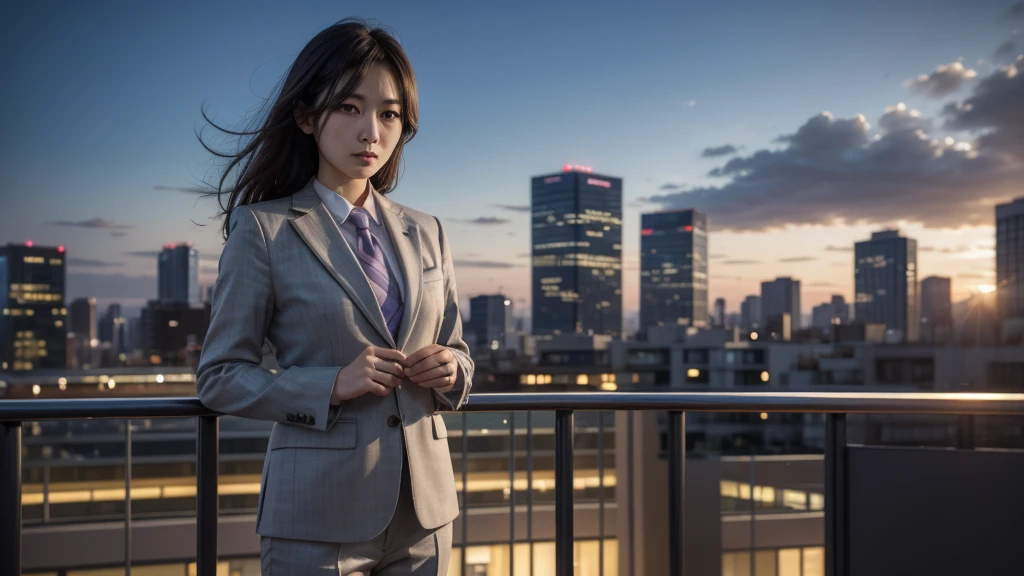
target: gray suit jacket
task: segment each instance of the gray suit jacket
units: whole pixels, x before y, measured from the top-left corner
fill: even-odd
[[[198,395],[203,404],[215,410],[244,417],[275,421],[264,466],[256,530],[263,536],[330,542],[366,542],[386,528],[396,507],[401,479],[403,439],[408,458],[414,505],[418,519],[425,529],[443,526],[458,516],[458,503],[445,426],[438,410],[456,409],[467,401],[474,368],[463,333],[451,255],[443,226],[437,218],[397,204],[372,190],[397,252],[406,282],[405,312],[397,342],[392,337],[357,258],[310,183],[290,197],[237,207],[231,214],[229,236],[221,256],[211,318],[196,377]],[[460,366],[453,402],[444,395],[407,381],[385,398],[367,394],[334,407],[329,405],[336,374],[367,346],[394,348],[408,355],[433,342],[453,350]],[[281,370],[274,373],[260,367],[264,338],[275,346]],[[387,422],[394,415],[402,424],[392,428]]]

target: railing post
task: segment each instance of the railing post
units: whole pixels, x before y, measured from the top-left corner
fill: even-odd
[[[684,497],[685,483],[685,415],[679,411],[669,411],[668,416],[668,469],[669,537],[669,576],[682,576],[684,572],[684,513],[685,501]]]
[[[847,463],[846,438],[846,414],[830,413],[826,416],[825,468],[825,576],[846,576],[847,556],[847,541],[846,537],[847,507],[846,467]]]
[[[131,494],[132,472],[132,442],[131,419],[126,419],[125,424],[125,498],[124,552],[125,576],[131,576],[131,570],[132,556],[131,552],[132,544],[132,501]]]
[[[218,494],[218,457],[219,421],[217,416],[199,416],[198,420],[197,441],[197,572],[199,576],[215,576],[217,567]]]
[[[21,575],[22,514],[21,499],[21,482],[22,428],[20,422],[0,422],[0,574]]]
[[[573,476],[574,454],[574,416],[572,410],[557,410],[556,414],[555,433],[555,512],[556,576],[574,576],[574,539],[573,520],[574,508],[573,495],[574,483]]]

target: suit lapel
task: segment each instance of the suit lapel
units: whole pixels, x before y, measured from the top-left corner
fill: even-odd
[[[341,234],[330,213],[314,189],[311,180],[307,186],[292,196],[291,209],[296,217],[288,219],[295,230],[332,276],[349,295],[364,315],[385,340],[394,348],[395,343],[388,329],[377,301],[357,257]]]
[[[414,322],[419,310],[421,297],[422,269],[420,242],[420,237],[417,224],[405,214],[401,207],[380,194],[371,186],[372,193],[382,219],[388,231],[399,260],[406,287],[405,308],[397,342],[397,349],[403,351],[408,341]]]

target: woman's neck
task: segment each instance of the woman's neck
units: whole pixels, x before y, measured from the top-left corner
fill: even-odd
[[[366,199],[369,189],[367,180],[357,180],[325,173],[324,169],[317,173],[317,178],[321,184],[330,189],[347,200],[348,202],[357,207],[362,206]]]

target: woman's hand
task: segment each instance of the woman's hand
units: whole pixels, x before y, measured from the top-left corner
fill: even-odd
[[[381,396],[387,396],[391,390],[401,384],[404,373],[403,363],[407,360],[400,351],[369,346],[348,365],[341,369],[337,375],[331,397],[331,404],[335,405],[347,400],[369,393]]]
[[[441,393],[445,393],[453,389],[457,379],[458,365],[454,353],[446,347],[438,344],[430,344],[405,358],[405,377],[414,383],[426,388],[432,388]]]

